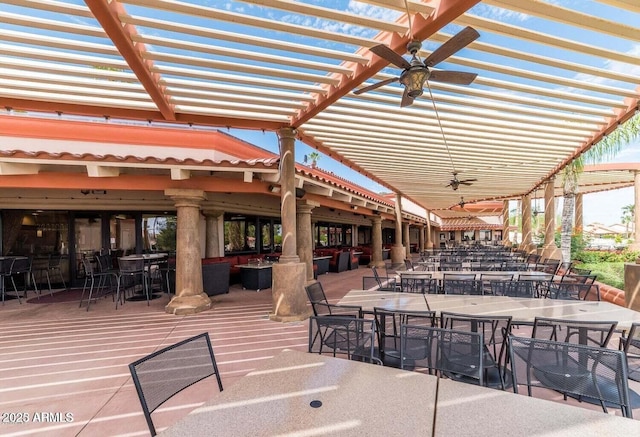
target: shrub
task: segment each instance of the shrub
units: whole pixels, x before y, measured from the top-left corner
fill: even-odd
[[[640,256],[640,252],[627,250],[617,251],[586,251],[582,250],[577,252],[573,255],[573,260],[587,264],[610,263],[617,263],[634,262]]]

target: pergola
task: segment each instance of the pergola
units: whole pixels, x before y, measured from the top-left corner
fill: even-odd
[[[366,0],[359,2],[332,2],[328,7],[289,0],[245,0],[209,6],[213,2],[160,0],[9,0],[0,9],[0,105],[9,114],[29,117],[46,116],[113,124],[144,123],[150,127],[174,125],[235,128],[278,132],[281,150],[279,167],[284,252],[274,267],[273,295],[276,320],[298,320],[306,315],[306,299],[301,293],[311,259],[300,261],[299,253],[310,255],[310,242],[296,240],[296,215],[305,215],[304,226],[309,228],[311,204],[301,207],[295,203],[294,141],[299,140],[388,188],[396,196],[396,241],[390,257],[403,258],[400,200],[405,198],[428,211],[439,211],[442,217],[465,217],[468,213],[454,209],[462,195],[468,204],[480,201],[504,201],[525,197],[544,185],[547,205],[558,191],[558,172],[637,113],[640,99],[639,7],[635,0],[605,0],[563,3],[536,0]],[[199,291],[199,250],[186,242],[196,240],[199,206],[206,189],[168,189],[162,194],[176,202],[179,227],[190,235],[178,240],[177,295],[167,307],[170,312],[192,312],[207,308],[211,301]],[[407,57],[408,48],[413,46],[417,60],[436,61],[419,69],[429,78],[419,84],[413,104],[402,107]],[[581,182],[592,191],[628,184],[629,172],[592,173]],[[29,162],[12,163],[13,152],[0,156],[14,175],[34,170]],[[450,40],[470,26],[480,35],[450,49]],[[380,215],[372,216],[372,246],[381,251]],[[188,170],[172,168],[171,178],[187,178]],[[449,182],[457,177],[474,183],[460,186]],[[380,81],[386,84],[365,93],[359,91]],[[461,84],[469,74],[478,74],[470,84]]]
[[[516,198],[531,191],[637,112],[640,92],[640,57],[638,53],[640,6],[633,0],[602,0],[565,5],[537,0],[366,0],[350,6],[340,1],[324,7],[290,0],[251,0],[226,2],[228,8],[204,6],[205,2],[161,0],[95,0],[77,1],[4,0],[0,16],[0,105],[8,111],[23,111],[116,120],[135,120],[151,123],[173,123],[274,131],[293,126],[298,139],[430,210],[449,208],[463,195],[467,202]],[[465,26],[472,26],[481,36],[431,70],[461,70],[479,74],[471,86],[428,81],[413,105],[401,109],[402,86],[396,82],[357,96],[352,92],[368,84],[398,76],[400,70],[368,49],[382,43],[400,55],[406,54],[406,44],[413,39],[424,42],[418,55],[423,59]],[[478,180],[454,193],[448,183],[455,169],[461,178]],[[588,12],[598,6],[598,16]]]

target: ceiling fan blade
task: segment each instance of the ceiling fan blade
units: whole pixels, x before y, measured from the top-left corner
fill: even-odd
[[[389,48],[388,46],[380,44],[368,49],[380,57],[386,60],[400,68],[407,69],[411,67],[411,64],[401,56]]]
[[[435,71],[430,71],[430,74],[428,80],[432,81],[448,83],[464,85],[468,85],[472,83],[478,75],[473,73],[454,71],[437,70]]]
[[[354,94],[358,95],[375,89],[389,84],[397,81],[400,79],[397,77],[395,78],[387,79],[360,89],[354,91],[353,94]]]
[[[478,180],[474,178],[472,179],[466,179],[459,181],[459,183],[466,184],[470,185],[471,182],[475,182]]]
[[[414,98],[409,95],[407,90],[409,89],[405,88],[402,98],[400,106],[402,108],[409,106],[413,104]]]
[[[471,27],[467,27],[452,37],[429,55],[425,61],[425,65],[429,67],[433,67],[469,44],[479,37],[480,35],[476,30]]]

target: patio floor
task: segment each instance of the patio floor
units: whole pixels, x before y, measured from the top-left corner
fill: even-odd
[[[1,309],[0,365],[4,370],[0,377],[0,435],[21,436],[55,435],[60,436],[132,436],[149,434],[127,366],[131,362],[158,349],[193,335],[209,331],[225,389],[267,359],[286,348],[307,350],[307,322],[281,323],[269,321],[268,315],[271,309],[271,290],[258,292],[241,290],[236,284],[229,294],[214,297],[213,310],[190,316],[177,316],[164,313],[163,309],[170,299],[167,294],[148,305],[144,302],[128,302],[117,310],[110,297],[92,304],[90,311],[78,308],[78,302],[28,303],[9,300]],[[154,413],[154,423],[159,431],[194,409],[218,390],[214,378],[209,378],[173,398]],[[362,268],[337,274],[331,273],[319,277],[330,301],[337,301],[350,289],[362,287],[362,276],[370,275],[370,269]],[[631,387],[640,393],[640,384],[630,381]],[[634,416],[640,419],[640,406],[634,410]],[[598,410],[599,406],[586,406]]]

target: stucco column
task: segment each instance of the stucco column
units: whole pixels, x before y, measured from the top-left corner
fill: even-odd
[[[532,218],[531,205],[531,199],[529,194],[522,196],[522,241],[519,247],[521,251],[522,250],[528,253],[535,251],[535,246],[532,241]]]
[[[203,291],[200,236],[199,228],[200,218],[200,203],[206,199],[205,191],[190,189],[166,189],[164,194],[173,200],[177,209],[176,262],[176,294],[165,308],[166,313],[180,315],[197,313],[209,309],[212,303],[209,297]]]
[[[427,212],[427,218],[426,241],[427,249],[430,250],[434,248],[433,235],[433,230],[431,224],[430,216],[430,212],[428,210]]]
[[[281,198],[282,252],[279,261],[272,266],[272,295],[273,305],[270,319],[278,321],[294,321],[307,319],[310,314],[307,304],[307,297],[304,288],[306,284],[306,264],[301,262],[297,254],[297,239],[295,181],[295,139],[296,131],[292,128],[284,128],[279,130],[280,144],[280,176]]]
[[[371,261],[368,267],[384,267],[385,264],[382,258],[382,218],[376,215],[371,217],[372,227],[372,248]]]
[[[512,242],[510,241],[509,234],[510,223],[509,212],[509,201],[505,200],[503,202],[502,221],[503,219],[502,234],[502,244],[505,246],[511,246]]]
[[[545,184],[545,227],[544,244],[541,255],[544,258],[556,259],[562,261],[562,254],[555,242],[555,207],[554,184],[554,178],[552,178]]]
[[[306,268],[306,282],[309,283],[314,281],[313,267],[313,241],[311,215],[314,208],[320,206],[320,204],[316,202],[305,200],[299,200],[297,206],[297,253],[301,262],[305,264]]]
[[[355,224],[356,225],[352,225],[352,247],[356,247],[359,246],[359,225]]]
[[[427,226],[423,225],[419,227],[419,232],[418,236],[419,238],[418,245],[418,249],[421,254],[425,251],[425,239],[426,227]]]
[[[574,224],[574,232],[578,234],[583,234],[584,223],[583,212],[584,212],[583,207],[583,193],[576,193],[575,198]]]
[[[402,214],[401,196],[398,194],[396,194],[395,211],[395,240],[394,244],[391,249],[390,254],[391,262],[395,264],[403,263],[406,256],[406,252],[403,246],[403,237]]]
[[[223,256],[223,252],[221,252],[220,223],[220,218],[223,214],[223,211],[206,210],[202,212],[205,216],[206,228],[205,253],[205,257],[210,258]]]
[[[411,247],[410,242],[410,224],[408,223],[404,223],[403,226],[403,231],[404,245],[406,252],[406,257],[407,259],[411,259],[411,255],[410,251]]]

